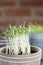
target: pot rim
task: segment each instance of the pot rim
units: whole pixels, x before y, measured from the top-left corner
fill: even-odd
[[[36,46],[30,46],[36,48],[39,50],[37,52],[32,54],[26,55],[12,55],[14,56],[7,55],[3,53],[1,53],[1,50],[7,46],[0,48],[0,57],[9,58],[15,59],[19,59],[30,58],[36,57],[40,55],[41,55],[42,51],[41,48],[40,48]]]

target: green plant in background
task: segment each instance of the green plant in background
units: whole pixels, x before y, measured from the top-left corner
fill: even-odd
[[[30,31],[30,33],[43,33],[43,26],[39,25],[29,25]]]
[[[8,51],[9,49],[9,54],[10,54],[14,55],[12,54],[17,55],[21,53],[24,54],[29,54],[30,53],[30,49],[29,38],[29,28],[27,26],[27,28],[23,25],[24,26],[21,25],[17,27],[18,26],[11,26],[10,24],[9,28],[4,32],[5,37],[3,38],[8,40],[8,42],[6,48],[6,52],[8,55]]]

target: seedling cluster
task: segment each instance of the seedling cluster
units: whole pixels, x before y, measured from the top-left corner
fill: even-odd
[[[18,26],[12,26],[10,25],[8,29],[4,32],[5,36],[4,38],[7,40],[8,40],[6,47],[6,54],[16,55],[23,54],[29,54],[30,53],[30,49],[29,38],[29,28],[21,25],[17,27]]]

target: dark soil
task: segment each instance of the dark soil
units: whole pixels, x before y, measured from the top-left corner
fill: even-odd
[[[38,52],[38,50],[36,48],[32,47],[31,48],[31,54]],[[5,53],[6,53],[6,48],[5,48],[0,52]],[[18,54],[18,55],[22,55],[22,52]],[[8,55],[9,53],[9,48],[8,50]]]

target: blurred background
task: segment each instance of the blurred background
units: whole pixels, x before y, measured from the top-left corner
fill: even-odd
[[[1,34],[4,30],[5,32],[5,30],[8,26],[9,24],[13,25],[17,25],[25,23],[24,22],[24,20],[26,25],[30,23],[34,24],[38,24],[43,25],[43,0],[0,0],[0,32]]]

